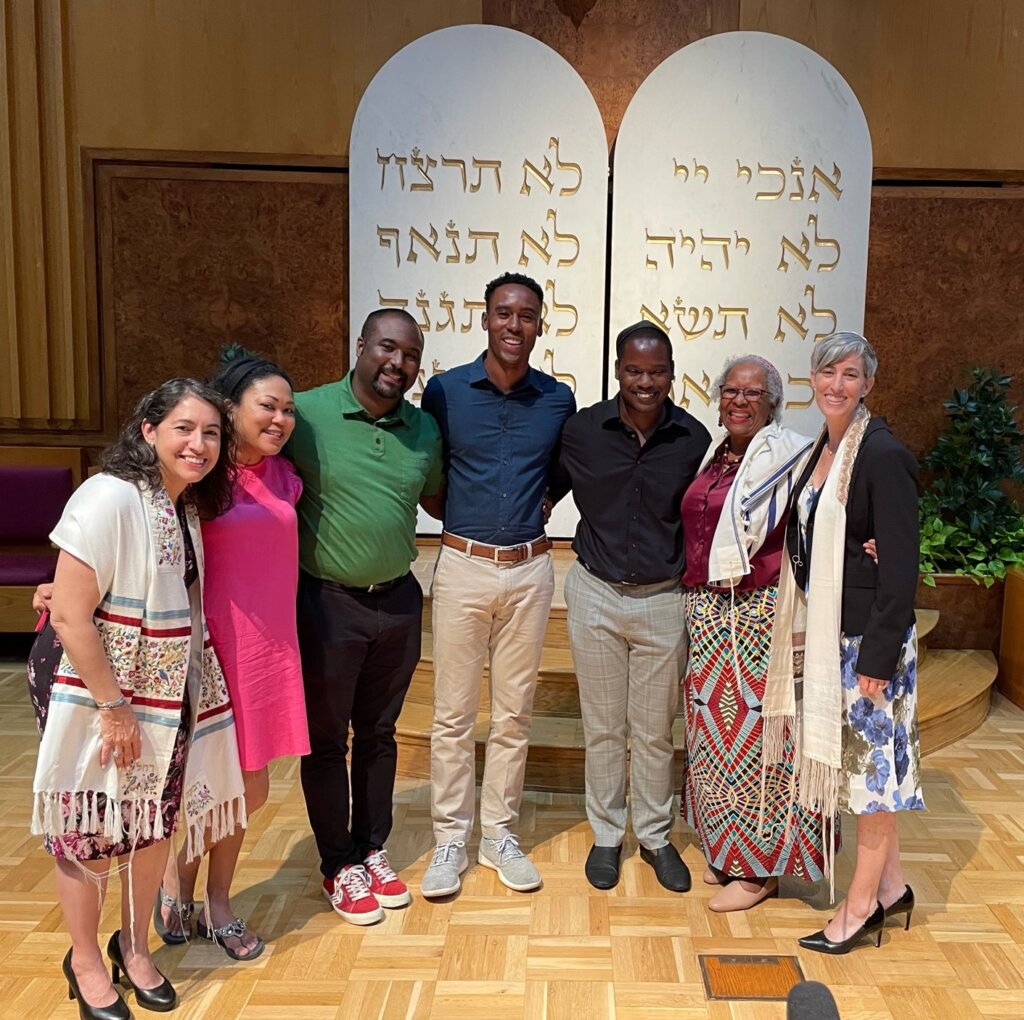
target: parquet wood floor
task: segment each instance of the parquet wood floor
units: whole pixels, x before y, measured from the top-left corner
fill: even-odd
[[[706,1001],[697,954],[797,955],[806,976],[831,986],[845,1020],[1024,1017],[1024,713],[997,696],[991,716],[975,733],[924,759],[924,783],[929,812],[902,818],[903,847],[918,906],[909,933],[891,925],[879,950],[866,943],[847,957],[829,958],[798,950],[795,937],[820,927],[828,915],[824,890],[784,881],[781,897],[745,914],[713,915],[704,906],[711,891],[700,883],[701,857],[691,834],[678,822],[673,837],[698,880],[694,891],[681,897],[664,892],[628,842],[621,886],[605,894],[591,889],[582,873],[591,839],[579,795],[527,793],[520,832],[545,878],[543,890],[527,895],[511,893],[486,868],[471,867],[459,897],[429,904],[416,894],[412,905],[370,929],[357,929],[335,918],[320,894],[315,850],[307,826],[295,759],[274,764],[271,800],[254,820],[237,876],[235,906],[270,943],[267,952],[253,964],[234,963],[206,943],[158,950],[155,958],[183,994],[176,1018],[347,1018],[351,1020],[553,1018],[640,1020],[667,1018],[784,1018],[784,1003]],[[67,942],[53,890],[52,865],[28,831],[29,793],[37,742],[20,665],[0,662],[0,1016],[73,1020],[77,1015],[58,970]],[[416,892],[432,848],[427,787],[422,780],[402,779],[398,790],[390,858]],[[116,896],[110,896],[103,920],[104,934],[116,927]],[[839,887],[849,879],[851,860],[845,853],[839,861]]]

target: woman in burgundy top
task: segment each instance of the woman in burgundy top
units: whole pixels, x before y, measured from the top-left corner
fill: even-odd
[[[686,493],[681,505],[686,556],[687,618],[691,649],[684,684],[687,731],[687,763],[684,775],[683,802],[686,819],[698,835],[708,863],[704,882],[722,887],[708,902],[713,911],[743,910],[778,892],[778,875],[791,874],[811,881],[823,878],[822,819],[791,805],[793,754],[788,744],[780,761],[766,770],[765,820],[759,818],[761,799],[761,712],[780,566],[785,542],[786,510],[792,485],[813,441],[779,425],[783,381],[772,364],[759,356],[741,356],[727,361],[718,380],[720,422],[728,434]]]

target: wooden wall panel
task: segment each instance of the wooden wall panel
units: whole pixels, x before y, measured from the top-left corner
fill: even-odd
[[[644,78],[663,60],[687,44],[708,35],[737,29],[739,0],[483,0],[483,21],[523,31],[552,47],[573,65],[592,91],[605,122],[610,147],[613,143],[627,105]]]
[[[417,37],[446,26],[480,21],[480,0],[420,0],[416,3],[378,3],[374,0],[153,0],[78,0],[70,6],[71,49],[73,53],[79,140],[86,147],[113,148],[346,155],[352,118],[365,86],[389,57]]]
[[[66,11],[60,4],[43,0],[9,0],[0,7],[0,62],[5,72],[0,78],[0,299],[4,308],[0,320],[0,431],[24,428],[55,429],[95,427],[99,380],[89,358],[81,306],[81,285],[70,274],[71,253],[80,245],[80,234],[74,229],[68,195],[78,190],[78,168],[69,156],[69,134],[73,121],[68,115],[65,57]]]
[[[342,239],[347,235],[348,173],[307,172],[144,165],[100,161],[95,172],[99,232],[100,327],[111,373],[109,422],[125,421],[139,396],[176,374],[208,377],[216,370],[222,345],[235,342],[280,363],[302,389],[340,377],[346,364],[348,263]]]
[[[966,365],[992,365],[1017,377],[1012,396],[1017,404],[1024,404],[1024,187],[983,188],[941,188],[877,187],[872,195],[865,324],[865,333],[877,349],[880,362],[878,383],[867,401],[874,412],[886,415],[897,432],[918,457],[930,449],[945,421],[941,403],[955,386],[967,384]]]
[[[847,79],[865,110],[872,135],[876,168],[951,170],[961,177],[1024,169],[1024,2],[1013,0],[740,0],[739,26],[743,29],[770,31],[806,44],[831,62]]]

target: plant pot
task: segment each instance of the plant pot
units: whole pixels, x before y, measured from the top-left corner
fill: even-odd
[[[916,600],[916,607],[937,610],[940,614],[938,623],[927,639],[930,648],[983,649],[998,654],[1001,629],[1004,586],[1002,581],[996,581],[990,588],[962,575],[934,574],[935,586],[925,584],[923,578],[919,581]]]

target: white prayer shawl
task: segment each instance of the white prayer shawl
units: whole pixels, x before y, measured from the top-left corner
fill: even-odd
[[[819,495],[815,513],[813,543],[806,600],[797,587],[789,557],[783,558],[763,704],[762,754],[764,767],[782,760],[787,734],[793,737],[795,796],[800,805],[823,816],[825,824],[825,872],[834,891],[834,840],[829,828],[838,811],[842,768],[842,687],[840,657],[841,616],[847,503],[852,472],[871,415],[861,405],[839,444],[831,470]],[[802,697],[796,696],[802,668]],[[802,645],[804,650],[802,665],[798,654]]]
[[[32,832],[58,838],[71,830],[136,844],[140,838],[166,838],[160,804],[181,715],[192,650],[193,630],[189,597],[183,581],[184,545],[176,511],[164,489],[150,491],[104,473],[88,479],[72,496],[50,538],[55,544],[93,568],[103,597],[94,615],[116,682],[134,710],[141,731],[141,756],[127,768],[100,765],[100,717],[93,698],[64,652],[55,678],[35,772]],[[192,696],[193,725],[181,809],[187,830],[186,847],[190,859],[204,853],[207,827],[214,843],[248,821],[232,710],[226,683],[202,622],[202,668],[198,696]],[[203,553],[197,511],[189,504],[186,518],[202,579]],[[122,805],[130,808],[127,828],[122,821]],[[106,810],[100,811],[98,794],[106,796]]]
[[[708,582],[714,586],[732,588],[750,572],[750,558],[759,550],[785,513],[795,482],[815,441],[777,423],[771,423],[760,430],[752,439],[744,455],[729,491],[712,540],[708,564]]]

